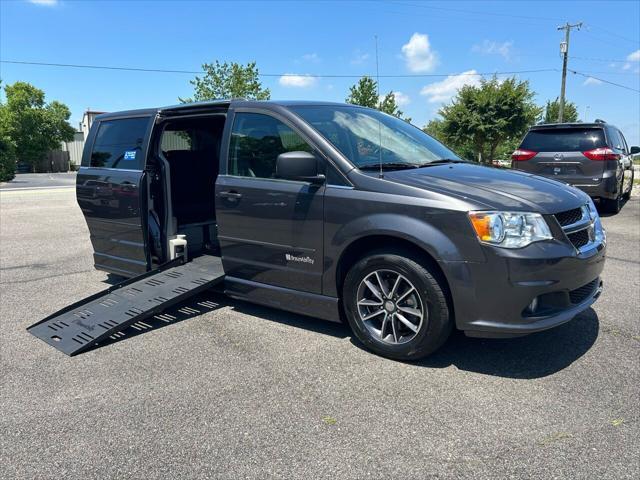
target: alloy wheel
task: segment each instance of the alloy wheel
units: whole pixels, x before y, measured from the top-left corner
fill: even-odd
[[[359,318],[373,337],[387,344],[401,344],[412,340],[417,334],[428,315],[416,288],[406,277],[399,273],[388,269],[381,269],[370,273],[360,282],[357,293],[357,305]]]

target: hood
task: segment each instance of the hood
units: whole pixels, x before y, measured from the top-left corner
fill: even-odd
[[[569,185],[525,172],[501,169],[470,163],[436,165],[417,169],[384,172],[386,180],[424,189],[456,196],[496,210],[532,211],[547,214],[551,214],[579,207],[587,201],[586,194]]]

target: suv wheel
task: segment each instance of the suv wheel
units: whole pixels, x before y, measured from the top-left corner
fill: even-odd
[[[379,355],[398,360],[415,360],[425,357],[439,348],[447,340],[452,328],[450,314],[443,288],[435,276],[429,269],[412,259],[400,254],[378,252],[365,257],[355,264],[348,273],[344,282],[343,295],[346,317],[356,337],[368,348]]]

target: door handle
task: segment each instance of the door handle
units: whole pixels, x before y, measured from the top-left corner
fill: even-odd
[[[234,199],[240,199],[242,196],[242,194],[234,191],[223,191],[219,193],[219,196],[223,198]]]

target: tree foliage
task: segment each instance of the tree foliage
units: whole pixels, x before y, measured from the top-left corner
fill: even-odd
[[[542,109],[536,106],[533,100],[534,94],[531,90],[527,81],[519,81],[513,77],[500,82],[495,76],[488,80],[482,79],[479,86],[467,85],[462,87],[451,103],[441,108],[438,113],[442,116],[442,123],[425,127],[437,133],[439,139],[459,150],[471,150],[474,158],[481,158],[483,162],[489,163],[495,158],[501,145],[518,140],[540,115]]]
[[[544,116],[540,119],[545,123],[558,123],[560,102],[557,96],[553,101],[547,100],[544,110]],[[575,103],[567,101],[565,101],[563,116],[563,122],[579,122],[578,109]]]
[[[474,150],[472,145],[470,142],[457,140],[448,137],[444,131],[443,124],[444,126],[444,120],[440,118],[430,120],[423,128],[423,131],[453,150],[462,158],[472,159],[475,158]]]
[[[394,93],[391,91],[382,98],[378,97],[378,85],[376,81],[370,77],[364,76],[354,85],[349,88],[349,95],[346,99],[347,103],[353,104],[376,109],[393,116],[404,119],[410,122],[411,118],[404,118],[404,113],[400,110]]]
[[[183,103],[220,99],[241,98],[256,100],[270,100],[270,89],[262,87],[259,77],[259,71],[254,61],[244,65],[233,62],[220,63],[217,59],[214,64],[203,64],[202,68],[205,73],[203,77],[196,76],[190,83],[194,86],[194,93],[192,98],[184,99],[178,99]]]
[[[57,101],[45,103],[45,93],[31,84],[24,82],[16,82],[5,87],[6,102],[0,104],[0,154],[3,176],[7,176],[9,170],[15,170],[15,161],[21,161],[32,165],[45,157],[48,151],[59,148],[62,141],[71,141],[75,131],[68,121],[71,115],[67,106]]]
[[[364,76],[354,85],[349,88],[349,95],[346,99],[346,102],[351,104],[358,105],[370,108],[377,108],[379,103],[378,94],[377,82],[370,77]]]

